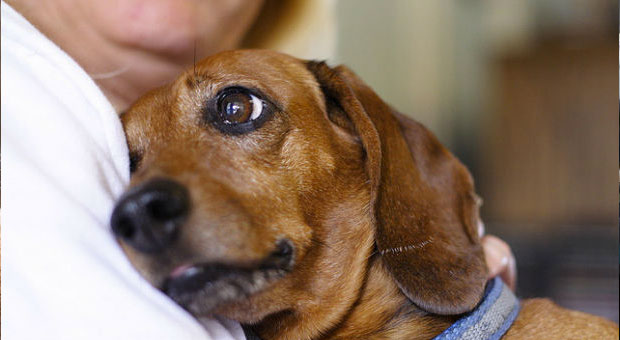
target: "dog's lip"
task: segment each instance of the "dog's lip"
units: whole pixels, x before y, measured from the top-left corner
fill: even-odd
[[[224,263],[201,263],[197,264],[183,264],[173,270],[165,281],[163,287],[164,292],[175,300],[184,296],[190,295],[199,291],[207,288],[217,282],[228,279],[234,281],[247,277],[252,274],[252,270],[243,266],[223,264]]]
[[[224,262],[215,262],[209,261],[205,262],[183,263],[173,268],[162,283],[161,290],[167,295],[189,311],[198,314],[205,314],[223,302],[247,297],[264,289],[271,283],[284,276],[293,269],[295,254],[293,243],[285,238],[276,243],[276,249],[268,256],[260,261]]]
[[[247,297],[264,289],[271,283],[287,274],[291,269],[274,266],[253,266],[233,265],[221,263],[204,263],[189,265],[181,265],[173,269],[163,284],[162,291],[185,309],[197,315],[207,314],[221,303]]]

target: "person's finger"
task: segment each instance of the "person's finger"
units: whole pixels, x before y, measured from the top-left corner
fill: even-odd
[[[513,290],[516,288],[516,268],[514,256],[508,244],[496,237],[491,235],[486,235],[481,240],[489,272],[489,278],[491,278],[499,275],[508,286]]]

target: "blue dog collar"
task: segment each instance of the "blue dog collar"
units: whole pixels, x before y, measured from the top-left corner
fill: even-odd
[[[484,298],[476,308],[470,312],[466,314],[442,333],[433,339],[436,340],[453,340],[457,339],[464,340],[496,340],[501,338],[512,324],[516,318],[520,309],[519,301],[512,292],[500,279],[496,277],[488,283],[485,292]]]
[[[516,318],[520,309],[519,301],[508,287],[499,278],[495,278],[488,283],[485,291],[484,298],[475,309],[468,313],[435,338],[433,340],[498,340],[505,334]],[[249,327],[243,327],[246,336],[248,340],[261,340]]]

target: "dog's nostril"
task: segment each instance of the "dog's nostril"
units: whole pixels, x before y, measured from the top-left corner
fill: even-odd
[[[151,184],[149,190],[144,193],[140,199],[141,203],[144,207],[144,211],[147,216],[154,221],[161,222],[169,222],[183,217],[187,215],[189,208],[189,197],[187,190],[182,186],[171,181],[159,180]]]
[[[146,204],[147,213],[155,220],[163,221],[167,221],[175,218],[181,215],[185,212],[186,205],[177,198],[173,197],[157,197]]]
[[[135,234],[136,229],[131,220],[126,218],[121,218],[115,223],[113,225],[114,232],[121,238],[124,239],[131,239]]]

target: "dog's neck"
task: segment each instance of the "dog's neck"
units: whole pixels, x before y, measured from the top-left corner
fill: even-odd
[[[401,292],[384,267],[380,257],[376,255],[370,259],[364,283],[357,292],[358,296],[353,300],[352,306],[339,316],[339,321],[330,328],[317,331],[314,325],[303,325],[311,320],[322,317],[314,313],[311,318],[302,313],[294,312],[274,316],[267,319],[255,328],[261,339],[319,339],[323,340],[332,339],[431,339],[449,327],[457,318],[432,315],[422,311],[410,302]],[[333,312],[325,305],[324,316],[333,319]],[[307,334],[300,334],[305,330]]]

